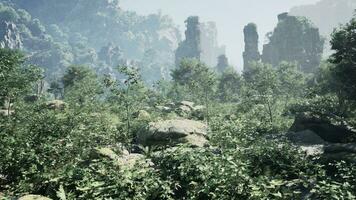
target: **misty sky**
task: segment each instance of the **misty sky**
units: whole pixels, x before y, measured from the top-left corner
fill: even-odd
[[[244,46],[243,39],[243,28],[247,23],[252,22],[257,23],[260,36],[260,43],[265,43],[265,34],[273,30],[277,22],[277,14],[288,11],[291,7],[306,4],[313,4],[319,0],[121,0],[121,4],[124,9],[133,10],[140,14],[145,14],[156,13],[161,10],[163,14],[168,14],[174,19],[175,23],[179,25],[183,33],[184,29],[184,22],[187,17],[193,15],[201,16],[201,21],[215,21],[217,24],[219,35],[219,43],[227,46],[227,55],[231,63],[239,69],[242,69],[242,54]]]

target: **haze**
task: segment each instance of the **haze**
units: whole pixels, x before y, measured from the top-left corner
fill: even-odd
[[[160,11],[164,14],[170,15],[174,20],[175,23],[179,25],[182,32],[183,33],[185,27],[184,22],[187,17],[192,15],[196,15],[200,17],[201,21],[215,21],[217,24],[219,35],[219,43],[226,46],[227,55],[231,64],[241,70],[243,61],[242,62],[243,42],[243,35],[242,31],[244,26],[249,22],[253,22],[257,24],[261,43],[265,41],[265,34],[273,30],[277,22],[277,15],[283,12],[289,11],[292,7],[305,4],[312,4],[317,2],[319,0],[267,0],[269,1],[253,0],[248,1],[242,0],[167,0],[122,0],[121,4],[124,9],[133,10],[140,14],[145,14],[156,13]]]

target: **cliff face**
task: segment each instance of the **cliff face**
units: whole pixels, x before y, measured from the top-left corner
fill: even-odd
[[[307,5],[295,7],[290,10],[290,15],[307,17],[309,19],[319,28],[320,32],[323,36],[328,36],[332,33],[333,29],[339,26],[339,24],[344,24],[348,22],[352,18],[354,11],[356,8],[356,0],[322,0],[317,3],[312,5]]]
[[[176,51],[176,65],[179,65],[180,61],[185,58],[194,58],[199,60],[203,62],[209,66],[213,67],[217,65],[218,59],[219,56],[225,54],[225,46],[218,46],[217,31],[216,23],[212,22],[202,23],[199,21],[199,17],[193,16],[186,19],[187,28],[185,34],[185,39],[179,46]]]
[[[263,52],[261,56],[258,49],[258,39],[257,26],[251,23],[244,27],[245,43],[245,50],[243,54],[244,62],[244,70],[246,71],[250,70],[251,62],[260,62],[267,63],[276,66],[285,61],[295,63],[299,65],[301,71],[308,73],[312,73],[320,64],[323,52],[324,39],[320,36],[319,31],[310,21],[303,17],[290,16],[288,13],[283,13],[278,16],[278,23],[274,31],[266,35],[268,36],[269,42],[263,46]]]
[[[192,58],[200,60],[202,51],[201,48],[201,35],[199,17],[195,16],[191,16],[185,21],[186,23],[185,39],[184,41],[180,43],[179,47],[177,48],[175,56],[176,56],[175,61],[176,65],[179,65],[181,61],[182,60],[186,58]]]
[[[260,61],[261,56],[258,49],[259,35],[258,37],[257,27],[255,24],[251,23],[244,27],[244,34],[245,50],[243,54],[244,64],[244,71],[248,71],[250,68],[251,61],[252,62],[256,62]]]
[[[225,54],[225,47],[223,46],[219,46],[218,41],[218,33],[217,29],[216,24],[215,22],[205,22],[207,23],[203,23],[200,25],[201,33],[201,47],[202,51],[201,56],[201,60],[209,66],[216,66],[218,62],[218,57]]]
[[[13,23],[4,21],[0,23],[0,48],[20,49],[22,48],[22,42],[19,31],[18,32],[17,26]]]
[[[315,4],[295,7],[290,10],[290,14],[296,16],[302,16],[307,18],[311,20],[315,26],[319,28],[320,34],[326,39],[324,51],[324,56],[326,57],[332,54],[331,48],[329,43],[331,34],[335,28],[339,27],[340,24],[344,24],[348,22],[352,18],[353,14],[356,9],[356,0],[322,0]]]
[[[301,70],[308,73],[313,71],[319,66],[323,52],[324,39],[320,36],[318,28],[312,25],[306,18],[291,16],[286,13],[284,13],[278,16],[278,24],[274,31],[268,35],[269,43],[264,45],[263,49],[262,62],[271,64],[275,66],[284,61],[293,62],[297,62],[300,66]]]

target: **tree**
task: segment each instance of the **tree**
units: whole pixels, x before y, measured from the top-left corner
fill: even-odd
[[[10,114],[11,104],[20,97],[30,92],[36,82],[43,78],[43,71],[35,66],[29,65],[24,65],[25,57],[21,52],[13,50],[7,49],[0,49],[0,99],[3,99],[3,101],[6,101],[8,114],[9,112]]]
[[[329,60],[332,64],[335,64],[335,66],[332,70],[338,83],[340,91],[338,95],[342,103],[346,100],[350,100],[355,101],[356,99],[356,18],[353,18],[350,22],[336,30],[332,35],[331,43],[331,47],[336,53],[332,54]]]
[[[206,119],[209,124],[209,102],[212,95],[215,90],[216,80],[216,74],[207,66],[199,61],[195,59],[183,59],[178,68],[172,71],[172,77],[175,83],[179,85],[184,86],[189,91],[189,95],[192,99],[200,101],[205,103],[206,108]]]
[[[233,102],[238,100],[242,84],[242,77],[232,68],[227,68],[222,74],[219,78],[218,90],[220,99],[223,101],[228,102]]]
[[[251,63],[249,71],[245,71],[243,75],[245,80],[245,86],[244,95],[245,101],[248,101],[249,103],[253,102],[256,104],[261,104],[264,106],[269,117],[269,120],[272,124],[274,121],[276,107],[280,92],[279,89],[280,83],[278,79],[278,75],[276,71],[272,66],[268,64],[256,63]]]
[[[132,121],[131,117],[135,111],[138,111],[145,100],[148,96],[142,80],[138,70],[135,66],[122,65],[117,67],[118,71],[122,76],[120,80],[117,80],[111,76],[107,75],[104,81],[106,86],[106,87],[110,89],[115,98],[115,104],[119,103],[120,108],[124,108],[126,116],[125,120],[126,122],[127,134],[129,137],[132,133]]]
[[[71,86],[73,86],[76,81],[79,81],[85,78],[86,77],[94,77],[96,76],[94,71],[89,68],[85,66],[77,65],[71,65],[66,71],[66,72],[63,77],[62,80],[64,88],[65,89]]]
[[[224,55],[220,55],[218,58],[218,63],[216,67],[216,68],[219,73],[223,73],[229,66],[228,57],[227,59],[226,55],[222,54]]]
[[[306,83],[306,78],[305,74],[298,69],[298,63],[293,63],[283,62],[278,65],[276,71],[278,75],[279,85],[280,85],[279,90],[281,96],[284,96],[285,100],[285,106],[287,106],[288,102],[293,98],[301,97],[307,86]]]
[[[62,82],[64,87],[64,96],[66,100],[73,103],[73,105],[78,105],[82,107],[88,104],[93,105],[98,99],[99,95],[103,93],[103,88],[95,71],[85,66],[70,66],[62,78]],[[62,88],[56,84],[51,84],[51,89],[53,89],[53,92],[57,92],[61,93]]]

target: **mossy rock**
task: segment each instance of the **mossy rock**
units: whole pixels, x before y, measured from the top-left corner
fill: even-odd
[[[147,131],[142,132],[138,134],[138,139],[139,143],[149,146],[157,146],[155,145],[164,146],[173,146],[177,144],[188,144],[193,146],[202,147],[207,145],[208,141],[207,137],[208,127],[207,125],[201,122],[192,120],[184,119],[178,119],[174,120],[169,120],[154,122],[150,123]]]

